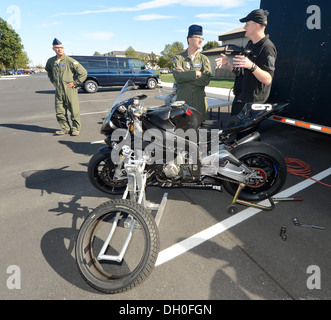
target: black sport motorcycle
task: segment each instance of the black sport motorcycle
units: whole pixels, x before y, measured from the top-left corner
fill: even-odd
[[[88,175],[91,182],[98,190],[111,194],[123,194],[127,184],[127,176],[124,166],[127,160],[126,154],[131,150],[130,157],[137,157],[137,151],[142,148],[149,159],[146,166],[148,174],[148,184],[158,185],[162,187],[194,187],[220,189],[221,184],[232,196],[236,194],[239,185],[244,184],[237,198],[248,201],[259,201],[270,197],[278,192],[284,184],[287,170],[284,158],[276,148],[260,141],[260,136],[257,132],[250,134],[238,141],[231,141],[231,137],[252,128],[262,121],[283,109],[288,104],[246,104],[238,116],[232,116],[227,123],[222,125],[217,121],[209,120],[203,121],[201,114],[195,109],[187,105],[183,101],[178,101],[171,105],[152,108],[143,107],[141,102],[146,96],[141,94],[132,82],[128,81],[113,104],[103,123],[101,131],[106,137],[105,141],[107,146],[100,149],[91,159],[88,166]]]
[[[179,101],[171,105],[154,108],[145,108],[141,103],[145,96],[139,93],[132,82],[128,82],[123,88],[104,121],[100,132],[107,136],[105,140],[107,145],[91,158],[88,169],[89,178],[94,186],[100,190],[109,194],[123,194],[123,198],[108,201],[95,208],[82,224],[78,234],[75,253],[77,265],[84,280],[92,287],[104,293],[116,293],[130,289],[144,281],[154,268],[159,251],[158,214],[154,217],[151,213],[153,205],[145,200],[145,185],[152,184],[168,187],[192,187],[220,189],[222,184],[229,193],[234,196],[232,204],[228,208],[229,213],[236,213],[234,204],[238,201],[264,200],[277,193],[284,185],[287,170],[284,158],[276,148],[260,141],[258,133],[250,134],[238,141],[231,142],[231,137],[252,127],[285,107],[284,105],[247,104],[238,116],[231,117],[227,125],[220,129],[219,123],[211,121],[204,121],[197,110]],[[163,199],[157,210],[164,208]]]

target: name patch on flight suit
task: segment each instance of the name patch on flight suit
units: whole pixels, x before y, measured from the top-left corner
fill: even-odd
[[[200,63],[196,63],[195,62],[194,67],[201,67],[201,64]]]

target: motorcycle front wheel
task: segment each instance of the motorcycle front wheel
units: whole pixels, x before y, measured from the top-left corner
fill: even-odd
[[[239,194],[239,199],[249,201],[257,201],[264,200],[274,195],[281,190],[285,182],[287,173],[287,168],[285,160],[281,153],[274,147],[268,144],[259,142],[252,142],[238,146],[231,151],[231,152],[236,158],[244,163],[252,170],[258,173],[259,179],[251,179]],[[227,181],[223,181],[223,186],[230,194],[234,196],[238,188],[238,184]]]
[[[143,282],[153,270],[159,251],[159,233],[153,217],[144,207],[133,201],[120,199],[107,202],[94,209],[81,226],[77,239],[76,246],[76,261],[80,272],[84,280],[92,287],[101,292],[109,294],[116,293],[128,290]]]
[[[117,195],[118,194],[123,194],[126,188],[127,183],[127,179],[117,180],[117,181],[113,179],[116,169],[116,165],[112,162],[111,155],[107,154],[97,153],[90,159],[88,166],[88,176],[90,181],[94,187],[101,191],[105,193]]]

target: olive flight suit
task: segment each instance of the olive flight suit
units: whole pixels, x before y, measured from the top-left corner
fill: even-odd
[[[180,101],[182,100],[199,111],[206,120],[207,116],[207,101],[205,93],[205,88],[209,83],[211,76],[211,68],[209,59],[204,55],[198,52],[192,61],[188,54],[187,50],[179,54],[174,57],[172,65],[174,77],[177,83],[177,100]],[[176,67],[182,67],[185,72],[180,72],[176,71]],[[196,76],[196,71],[201,71],[202,74],[200,78]]]
[[[83,66],[73,58],[64,55],[59,61],[56,56],[48,59],[45,69],[51,82],[56,84],[55,102],[56,118],[64,132],[69,132],[71,128],[69,123],[67,114],[69,109],[71,115],[72,127],[72,131],[80,131],[81,124],[80,119],[80,112],[78,96],[78,86],[82,84],[87,78],[87,72]],[[73,83],[76,88],[69,88],[68,84]]]

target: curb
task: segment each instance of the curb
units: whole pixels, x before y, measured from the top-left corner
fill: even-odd
[[[205,87],[206,96],[210,98],[212,98],[224,100],[228,100],[233,101],[234,97],[233,92],[229,89],[212,87]],[[166,82],[162,82],[162,80],[160,85],[163,87],[172,88],[173,84],[173,83]],[[230,93],[230,98],[229,96]]]

